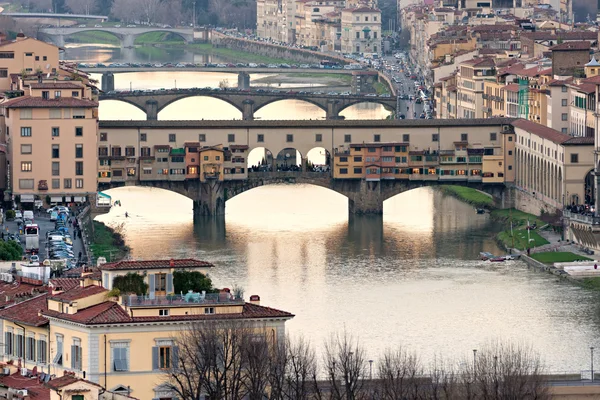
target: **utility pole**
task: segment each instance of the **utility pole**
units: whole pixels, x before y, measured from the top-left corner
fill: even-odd
[[[192,22],[193,30],[195,29],[196,19],[195,9],[196,7],[196,1],[194,0],[193,5],[193,20]]]

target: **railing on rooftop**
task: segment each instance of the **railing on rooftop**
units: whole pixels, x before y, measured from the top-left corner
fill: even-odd
[[[220,304],[244,304],[244,299],[233,295],[229,293],[211,293],[207,294],[201,293],[189,293],[185,294],[177,294],[156,296],[148,295],[141,296],[135,295],[124,295],[121,297],[123,305],[131,307],[146,307],[170,305],[171,306],[181,306],[199,304],[207,305]]]

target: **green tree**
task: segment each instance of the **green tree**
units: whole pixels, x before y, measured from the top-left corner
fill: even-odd
[[[0,260],[5,261],[16,261],[22,259],[23,251],[22,247],[16,242],[11,240],[7,242],[0,242]]]
[[[137,295],[145,295],[148,289],[148,285],[144,281],[144,277],[136,273],[130,272],[123,276],[118,276],[114,278],[113,283],[113,288],[119,289],[120,293],[126,294],[129,293],[134,293]]]
[[[212,282],[210,278],[198,271],[175,271],[173,275],[174,293],[186,293],[190,290],[197,292],[207,291],[208,293],[216,291],[212,286]]]

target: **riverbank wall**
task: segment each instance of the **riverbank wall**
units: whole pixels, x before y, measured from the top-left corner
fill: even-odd
[[[540,196],[528,192],[513,185],[509,185],[506,189],[503,195],[501,208],[514,208],[520,211],[538,216],[542,215],[543,213],[548,214],[553,214],[561,210],[551,203],[549,199],[545,199]]]
[[[242,38],[228,36],[212,30],[211,40],[214,47],[220,47],[256,54],[267,57],[285,59],[300,63],[319,63],[323,60],[337,62],[343,65],[347,64],[348,60],[339,55],[323,53],[306,49],[299,49],[282,46],[266,42],[254,41]]]

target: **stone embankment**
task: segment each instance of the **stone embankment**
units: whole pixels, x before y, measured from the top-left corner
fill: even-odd
[[[301,49],[278,45],[266,42],[254,41],[243,38],[233,37],[214,31],[212,33],[212,43],[214,47],[222,47],[231,49],[260,55],[273,58],[287,59],[300,63],[319,63],[323,60],[326,60],[340,63],[342,65],[348,64],[348,60],[340,55],[330,54],[305,49]]]

